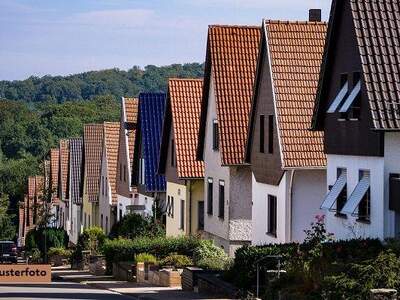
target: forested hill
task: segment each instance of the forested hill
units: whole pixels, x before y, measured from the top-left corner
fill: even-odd
[[[118,121],[120,114],[120,100],[122,96],[137,96],[140,91],[166,91],[168,77],[201,77],[203,73],[203,65],[196,63],[182,65],[176,64],[162,67],[148,66],[143,69],[135,67],[127,71],[115,69],[88,72],[69,76],[45,76],[41,78],[33,77],[20,81],[0,81],[0,239],[12,239],[15,233],[15,224],[17,220],[17,203],[22,200],[25,192],[28,176],[40,174],[42,168],[41,163],[51,147],[56,147],[61,138],[77,137],[82,135],[84,124],[89,123],[100,123],[104,121]]]
[[[196,78],[202,77],[203,73],[203,64],[195,63],[188,64],[176,64],[159,67],[151,65],[147,66],[143,69],[135,67],[126,71],[115,69],[111,69],[99,71],[94,71],[67,76],[57,76],[31,77],[25,80],[17,81],[0,81],[0,98],[12,100],[17,100],[25,102],[45,102],[62,103],[66,101],[87,100],[93,99],[95,96],[110,95],[117,99],[123,96],[137,96],[140,91],[147,91],[151,92],[162,91],[166,91],[167,85],[167,80],[169,77]]]

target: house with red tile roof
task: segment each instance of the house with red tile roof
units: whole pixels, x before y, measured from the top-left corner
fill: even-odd
[[[84,228],[88,228],[94,226],[100,226],[99,213],[100,177],[101,179],[101,165],[103,150],[104,126],[103,124],[85,124],[83,138],[84,148],[83,185],[83,191],[82,200],[83,204],[82,223]]]
[[[319,20],[307,22],[287,21],[263,21],[261,29],[261,43],[250,115],[246,152],[246,161],[251,164],[252,176],[252,220],[253,224],[252,245],[278,243],[301,242],[305,239],[305,231],[320,213],[320,200],[326,190],[326,157],[323,150],[323,134],[319,132],[311,132],[309,129],[313,111],[313,105],[317,89],[319,73],[324,47],[327,25]]]
[[[251,168],[244,161],[248,122],[260,43],[260,26],[227,26],[215,25],[209,26],[202,100],[197,153],[197,159],[204,161],[205,167],[205,207],[204,234],[225,250],[228,254],[233,256],[237,248],[250,243],[252,234]]]
[[[52,221],[51,222],[51,226],[58,227],[59,227],[59,204],[60,204],[58,196],[58,187],[59,165],[59,149],[57,148],[53,148],[51,149],[50,150],[50,172],[49,185],[51,196],[51,210],[54,217]]]
[[[109,234],[111,228],[117,220],[117,193],[116,188],[117,168],[118,150],[120,127],[120,122],[104,122],[103,145],[102,149],[101,170],[99,196],[100,225],[106,234]]]
[[[400,229],[400,112],[400,61],[399,57],[400,47],[400,1],[360,0],[334,0],[332,4],[327,37],[312,121],[312,130],[324,133],[324,148],[327,155],[327,194],[321,198],[320,205],[326,215],[326,226],[328,231],[333,233],[337,239],[361,238],[378,238],[399,237]]]
[[[70,226],[68,232],[70,242],[77,245],[78,237],[82,231],[82,203],[83,181],[83,138],[70,138],[69,141],[70,148],[69,163],[68,186],[69,201],[68,205],[70,220]]]
[[[59,180],[58,187],[58,197],[60,201],[59,208],[59,226],[67,230],[69,227],[69,212],[68,207],[69,209],[68,202],[68,183],[69,161],[69,139],[61,139],[59,143],[59,169],[58,182]]]
[[[117,173],[116,181],[117,189],[117,220],[119,221],[125,214],[133,212],[139,212],[134,209],[138,203],[139,195],[133,184],[132,176],[132,172],[134,156],[134,150],[137,126],[139,99],[135,98],[122,98],[121,112],[120,117],[120,126],[118,150]]]
[[[166,194],[166,236],[194,235],[204,230],[204,161],[196,161],[196,155],[200,117],[200,112],[202,99],[203,79],[169,79],[165,117],[164,118],[162,139],[158,173],[165,175],[167,183]]]

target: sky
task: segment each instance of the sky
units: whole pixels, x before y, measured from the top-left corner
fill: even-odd
[[[166,65],[174,63],[203,62],[205,58],[207,27],[211,24],[233,24],[260,25],[263,18],[285,20],[307,20],[309,8],[322,8],[323,21],[328,19],[331,0],[0,0],[0,80],[20,80],[30,76],[59,75],[66,75],[93,70],[98,70],[117,67],[125,70],[137,65],[143,67],[147,65]]]

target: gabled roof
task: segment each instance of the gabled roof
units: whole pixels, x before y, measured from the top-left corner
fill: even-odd
[[[324,53],[324,60],[321,72],[318,93],[316,99],[312,127],[316,130],[322,130],[322,117],[324,113],[321,103],[322,99],[322,94],[328,83],[325,74],[330,68],[330,58],[336,37],[335,30],[342,14],[341,6],[346,1],[350,1],[353,21],[355,28],[357,43],[362,65],[363,77],[368,97],[374,128],[386,130],[400,130],[400,59],[399,55],[400,41],[400,0],[333,0],[332,5],[327,40]]]
[[[166,186],[165,181],[165,176],[157,174],[157,170],[159,158],[162,130],[162,126],[164,115],[166,99],[166,95],[163,93],[141,93],[139,96],[139,118],[141,134],[141,141],[143,152],[143,156],[145,160],[145,184],[147,192],[154,192],[165,191]]]
[[[321,65],[327,25],[323,22],[298,22],[276,21],[264,21],[263,27],[264,31],[263,36],[268,53],[273,87],[275,115],[280,144],[282,168],[303,168],[324,167],[326,163],[326,157],[324,153],[323,132],[309,132],[309,126],[311,121],[315,96],[317,89],[320,66]],[[257,95],[254,95],[251,117],[253,126],[255,111],[257,103]],[[254,132],[251,127],[249,133]],[[259,54],[262,60],[263,54]],[[262,71],[259,66],[258,72]]]
[[[161,149],[165,149],[160,153],[160,165],[159,169],[162,173],[165,172],[166,162],[166,158],[168,151],[168,146],[170,130],[172,125],[174,129],[174,137],[178,177],[182,179],[189,178],[204,178],[204,162],[196,160],[196,152],[198,140],[198,136],[202,95],[203,80],[199,79],[169,79],[168,88],[167,110],[166,114],[171,114],[171,117],[164,117],[163,135]]]
[[[86,192],[88,196],[88,202],[97,202],[98,200],[100,185],[102,150],[103,144],[104,128],[103,124],[85,124],[84,129],[84,160],[85,166]]]
[[[118,122],[104,122],[104,144],[106,152],[106,164],[108,177],[108,181],[110,182],[112,197],[112,201],[113,205],[117,204],[116,182],[117,170],[118,146],[119,141],[119,137],[120,123]]]
[[[59,191],[61,192],[60,196],[64,197],[63,200],[66,200],[68,196],[67,193],[68,185],[69,157],[69,140],[67,139],[61,139],[60,142],[59,146],[60,156],[60,165],[59,172],[60,170],[59,180],[61,184],[59,187]]]
[[[243,164],[244,160],[245,146],[250,107],[257,62],[260,39],[260,27],[240,26],[227,26],[214,25],[209,26],[208,35],[206,60],[202,103],[197,156],[198,159],[203,159],[204,142],[207,111],[211,80],[213,80],[217,113],[217,117],[219,126],[219,136],[222,165],[238,165]]]
[[[136,127],[138,115],[139,98],[122,98],[122,108],[124,115],[124,122],[126,122],[128,127],[132,127],[133,128],[129,128],[128,142],[129,156],[130,162],[132,163],[134,156],[134,149],[136,133]]]
[[[50,151],[50,183],[51,191],[54,196],[53,195],[53,200],[56,200],[58,191],[58,185],[59,165],[59,149],[53,147]]]
[[[83,150],[83,142],[82,138],[71,138],[70,141],[70,201],[75,204],[81,204],[82,202],[81,195],[82,197],[82,168],[83,160],[82,156]]]

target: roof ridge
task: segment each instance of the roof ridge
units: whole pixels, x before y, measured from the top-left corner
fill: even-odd
[[[267,18],[263,19],[263,20],[265,24],[289,24],[308,25],[325,25],[328,23],[324,21],[308,21],[302,20],[304,21],[298,20],[281,20],[265,19]]]
[[[171,77],[173,78],[169,78],[168,81],[203,81],[203,78],[177,78]]]
[[[238,25],[220,24],[212,24],[207,27],[212,28],[248,28],[252,29],[256,28],[259,29],[260,27],[261,26],[253,25]]]

